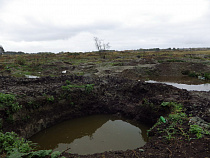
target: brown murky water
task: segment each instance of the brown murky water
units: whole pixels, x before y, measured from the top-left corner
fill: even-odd
[[[95,116],[90,116],[82,118],[74,119],[63,122],[52,127],[46,129],[40,132],[33,136],[30,140],[40,145],[40,149],[52,149],[55,151],[61,151],[65,150],[69,148],[68,152],[82,154],[80,155],[87,154],[99,153],[101,152],[115,150],[121,150],[134,149],[143,146],[147,141],[147,131],[150,127],[130,121],[126,120],[119,119],[113,116],[107,115],[93,115]]]

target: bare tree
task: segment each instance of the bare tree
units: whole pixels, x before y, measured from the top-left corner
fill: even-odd
[[[101,49],[101,40],[98,39],[98,37],[94,37],[95,45],[99,52]]]
[[[104,43],[103,40],[99,39],[98,37],[94,37],[95,45],[99,52],[105,51],[109,49],[110,47],[109,43]]]
[[[107,44],[103,43],[103,50],[108,50],[110,47],[109,43],[105,43]]]

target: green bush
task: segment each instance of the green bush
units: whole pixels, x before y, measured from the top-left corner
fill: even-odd
[[[16,133],[12,132],[8,132],[4,133],[0,132],[0,157],[15,158],[20,158],[24,157],[31,158],[40,158],[47,157],[56,158],[60,157],[61,154],[62,153],[58,151],[52,152],[52,150],[43,150],[33,151],[36,144],[19,137],[18,136]]]
[[[55,96],[47,96],[47,98],[46,98],[48,102],[53,102],[55,100],[54,97]]]
[[[37,150],[39,151],[31,152],[30,157],[39,157],[37,158],[41,157],[39,158],[43,157],[47,157],[46,156],[51,154],[52,152],[52,150]]]
[[[92,92],[93,88],[94,88],[94,84],[79,85],[76,85],[70,84],[70,81],[66,80],[66,86],[63,86],[61,87],[63,91],[65,91],[70,92],[72,88],[84,88],[86,93],[88,93]]]
[[[206,73],[204,74],[205,80],[210,80],[210,73]]]
[[[190,77],[198,77],[199,75],[198,74],[194,72],[191,72],[187,75]]]
[[[197,136],[198,140],[200,137],[201,139],[204,133],[203,129],[199,126],[197,125],[190,125],[190,127],[189,131]]]
[[[0,93],[0,108],[5,108],[7,114],[9,119],[12,120],[13,116],[14,112],[15,113],[22,108],[21,104],[20,106],[18,102],[16,102],[16,98],[15,95],[11,94],[8,94]]]
[[[10,155],[14,152],[26,153],[32,150],[32,146],[36,145],[34,144],[30,141],[26,141],[25,139],[21,138],[18,137],[16,133],[12,132],[8,132],[4,133],[0,132],[0,154],[6,154]]]
[[[162,101],[161,106],[166,107],[170,107],[172,110],[173,111],[176,113],[182,111],[183,109],[183,105],[175,102],[163,102]]]
[[[201,73],[203,72],[200,73],[192,72],[189,70],[183,70],[182,73],[184,75],[188,75],[190,77],[194,77],[199,78],[200,77],[204,77],[204,80],[210,80],[210,73]]]
[[[94,88],[94,86],[93,88],[94,84],[87,84],[85,87],[86,94],[87,93],[91,93]]]
[[[71,82],[68,80],[66,80],[66,84],[69,85],[70,85]]]

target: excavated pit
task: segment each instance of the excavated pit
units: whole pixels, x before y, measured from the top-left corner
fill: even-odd
[[[22,136],[27,138],[47,127],[49,127],[59,122],[73,118],[77,118],[83,116],[98,114],[113,114],[122,115],[125,117],[139,121],[143,123],[154,124],[161,115],[165,115],[170,112],[169,109],[164,109],[159,105],[164,101],[170,101],[175,100],[180,103],[184,100],[189,100],[189,94],[187,91],[178,89],[173,87],[160,84],[151,84],[143,82],[128,80],[112,77],[92,79],[83,77],[73,76],[63,76],[54,78],[49,77],[37,79],[28,79],[4,78],[2,81],[2,88],[4,93],[12,93],[17,95],[18,101],[23,107],[18,113],[14,115],[15,124],[10,123],[5,125],[3,130],[8,131],[13,130]],[[67,92],[63,91],[62,86],[66,85],[66,80],[70,81],[71,84],[77,85],[94,84],[94,90],[87,94],[83,88],[73,88]],[[48,101],[47,98],[53,95],[54,101]],[[2,117],[7,117],[4,113]],[[29,119],[22,119],[26,117]]]
[[[3,121],[3,131],[14,131],[23,137],[28,138],[40,131],[46,128],[69,119],[98,114],[108,114],[121,116],[146,124],[154,124],[160,116],[165,116],[170,113],[170,109],[166,107],[161,106],[161,102],[167,102],[174,101],[183,104],[187,110],[186,113],[195,114],[208,122],[209,122],[210,118],[208,110],[209,102],[209,98],[204,96],[208,96],[209,92],[204,93],[189,92],[186,90],[182,90],[168,85],[156,83],[146,83],[142,81],[138,81],[109,76],[98,78],[93,78],[71,75],[70,76],[48,77],[32,79],[28,78],[20,78],[2,77],[0,81],[1,83],[1,93],[12,93],[17,95],[17,101],[24,107],[13,116],[14,122],[10,122],[6,121],[7,115],[2,108],[0,112]],[[91,92],[87,92],[84,88],[72,87],[69,91],[65,91],[62,87],[67,85],[65,81],[69,80],[71,85],[79,85],[94,84],[94,88]]]

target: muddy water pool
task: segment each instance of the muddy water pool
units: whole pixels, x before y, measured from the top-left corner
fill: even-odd
[[[199,79],[185,76],[179,77],[162,76],[157,76],[159,77],[148,78],[150,79],[145,82],[150,83],[161,83],[169,85],[171,85],[180,89],[185,89],[189,91],[210,91],[210,83],[206,81],[200,80]]]
[[[120,119],[114,116],[106,115],[93,115],[95,116],[90,116],[82,118],[74,119],[63,122],[51,127],[44,130],[31,137],[30,140],[36,143],[40,146],[39,149],[52,149],[55,151],[62,151],[68,149],[67,152],[75,153],[83,155],[86,154],[101,153],[99,152],[109,151],[133,149],[143,146],[147,141],[147,130],[152,126],[147,126],[140,124],[136,122],[130,121],[120,118]]]

